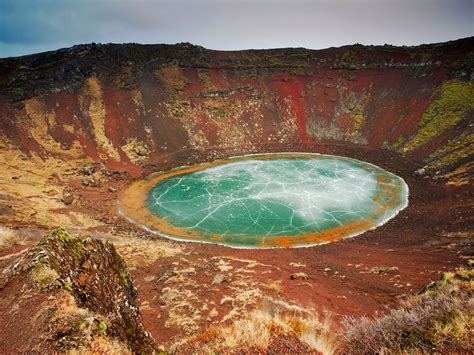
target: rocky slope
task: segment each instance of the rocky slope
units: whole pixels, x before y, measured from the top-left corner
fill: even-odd
[[[451,42],[416,47],[368,46],[357,45],[322,50],[286,49],[219,52],[184,43],[175,45],[104,45],[90,44],[34,55],[0,60],[0,135],[3,147],[12,147],[26,154],[67,159],[87,158],[105,162],[107,166],[139,173],[143,167],[159,163],[212,158],[218,154],[283,150],[303,149],[336,151],[335,146],[359,146],[369,150],[390,150],[402,155],[432,173],[447,178],[454,184],[468,184],[472,163],[474,88],[474,37]]]
[[[70,236],[63,228],[52,232],[39,243],[18,257],[7,262],[2,260],[2,272],[0,276],[0,292],[2,300],[0,304],[0,349],[4,352],[31,352],[83,350],[105,352],[111,351],[149,353],[154,350],[154,341],[144,329],[137,302],[137,292],[125,262],[117,253],[113,245],[89,238],[84,240]]]

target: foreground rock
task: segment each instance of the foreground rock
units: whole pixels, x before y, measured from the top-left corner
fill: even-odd
[[[154,341],[144,328],[137,304],[137,292],[125,263],[115,250],[112,244],[88,238],[84,240],[71,236],[62,228],[51,233],[35,246],[6,265],[0,265],[3,269],[0,279],[0,296],[2,300],[0,307],[0,348],[7,352],[68,351],[72,350],[100,352],[141,352],[150,353],[154,351]]]
[[[293,280],[295,280],[300,279],[305,281],[309,280],[309,278],[307,274],[303,272],[296,272],[298,273],[293,273],[290,275],[290,279]]]

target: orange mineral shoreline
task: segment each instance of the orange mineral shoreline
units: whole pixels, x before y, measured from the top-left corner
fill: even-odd
[[[119,194],[119,212],[127,218],[147,229],[162,236],[173,239],[207,243],[214,243],[241,248],[250,248],[243,246],[237,246],[229,242],[233,237],[216,234],[206,234],[204,239],[200,232],[171,225],[167,220],[152,213],[148,208],[147,201],[150,190],[161,181],[174,176],[198,171],[224,164],[252,159],[254,160],[290,158],[334,158],[335,156],[312,153],[274,153],[262,155],[249,155],[238,157],[233,157],[197,165],[183,167],[163,172],[154,173],[142,179],[132,183]],[[342,238],[352,237],[385,223],[389,219],[383,220],[381,224],[377,219],[385,213],[388,208],[400,205],[400,193],[404,185],[408,193],[408,187],[402,179],[390,179],[386,176],[377,175],[377,193],[372,200],[381,206],[370,216],[349,224],[327,230],[302,235],[274,236],[253,236],[258,242],[252,248],[267,248],[280,247],[284,248],[303,247],[327,243]],[[381,169],[374,165],[365,162],[363,167],[373,172],[372,168]],[[355,159],[336,156],[340,158],[360,162]],[[381,199],[385,196],[389,196],[388,202]],[[394,180],[401,184],[393,185]],[[396,212],[405,208],[407,203]],[[386,189],[389,185],[392,189]]]

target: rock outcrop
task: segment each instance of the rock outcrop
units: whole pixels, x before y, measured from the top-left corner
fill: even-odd
[[[82,350],[91,351],[112,351],[150,353],[154,351],[154,341],[144,328],[141,315],[137,304],[137,291],[126,265],[112,244],[89,238],[83,239],[71,236],[62,228],[52,232],[39,243],[19,256],[4,268],[0,276],[0,293],[2,300],[0,307],[0,348],[4,351],[22,352]]]

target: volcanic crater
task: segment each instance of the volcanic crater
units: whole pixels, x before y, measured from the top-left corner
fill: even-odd
[[[0,179],[1,267],[6,267],[16,255],[31,246],[53,228],[62,227],[79,236],[91,236],[112,243],[128,265],[139,294],[144,326],[157,343],[167,349],[184,337],[201,333],[212,323],[227,324],[267,302],[289,309],[327,311],[332,314],[336,329],[345,316],[372,315],[418,291],[444,271],[460,266],[472,255],[473,208],[474,66],[474,37],[445,43],[410,47],[356,45],[320,50],[297,48],[267,50],[215,51],[186,43],[172,45],[90,44],[22,57],[0,59]],[[142,225],[153,225],[153,219],[132,203],[124,214],[118,213],[121,202],[132,186],[145,182],[151,188],[155,172],[171,172],[183,166],[209,165],[233,157],[259,154],[291,156],[293,152],[335,155],[368,163],[401,177],[410,190],[410,202],[397,216],[376,228],[349,239],[328,238],[332,243],[305,248],[286,248],[294,244],[281,242],[278,249],[234,249],[219,245],[187,243],[160,237],[160,227],[154,234],[125,218],[133,212]],[[0,324],[9,324],[40,310],[33,305],[25,309],[9,287],[2,287],[0,307]],[[28,351],[17,343],[15,327],[3,326],[0,332],[0,348]],[[134,199],[143,204],[148,188]],[[377,273],[375,268],[393,271]],[[19,304],[12,313],[12,304]],[[299,273],[306,277],[291,277]]]

